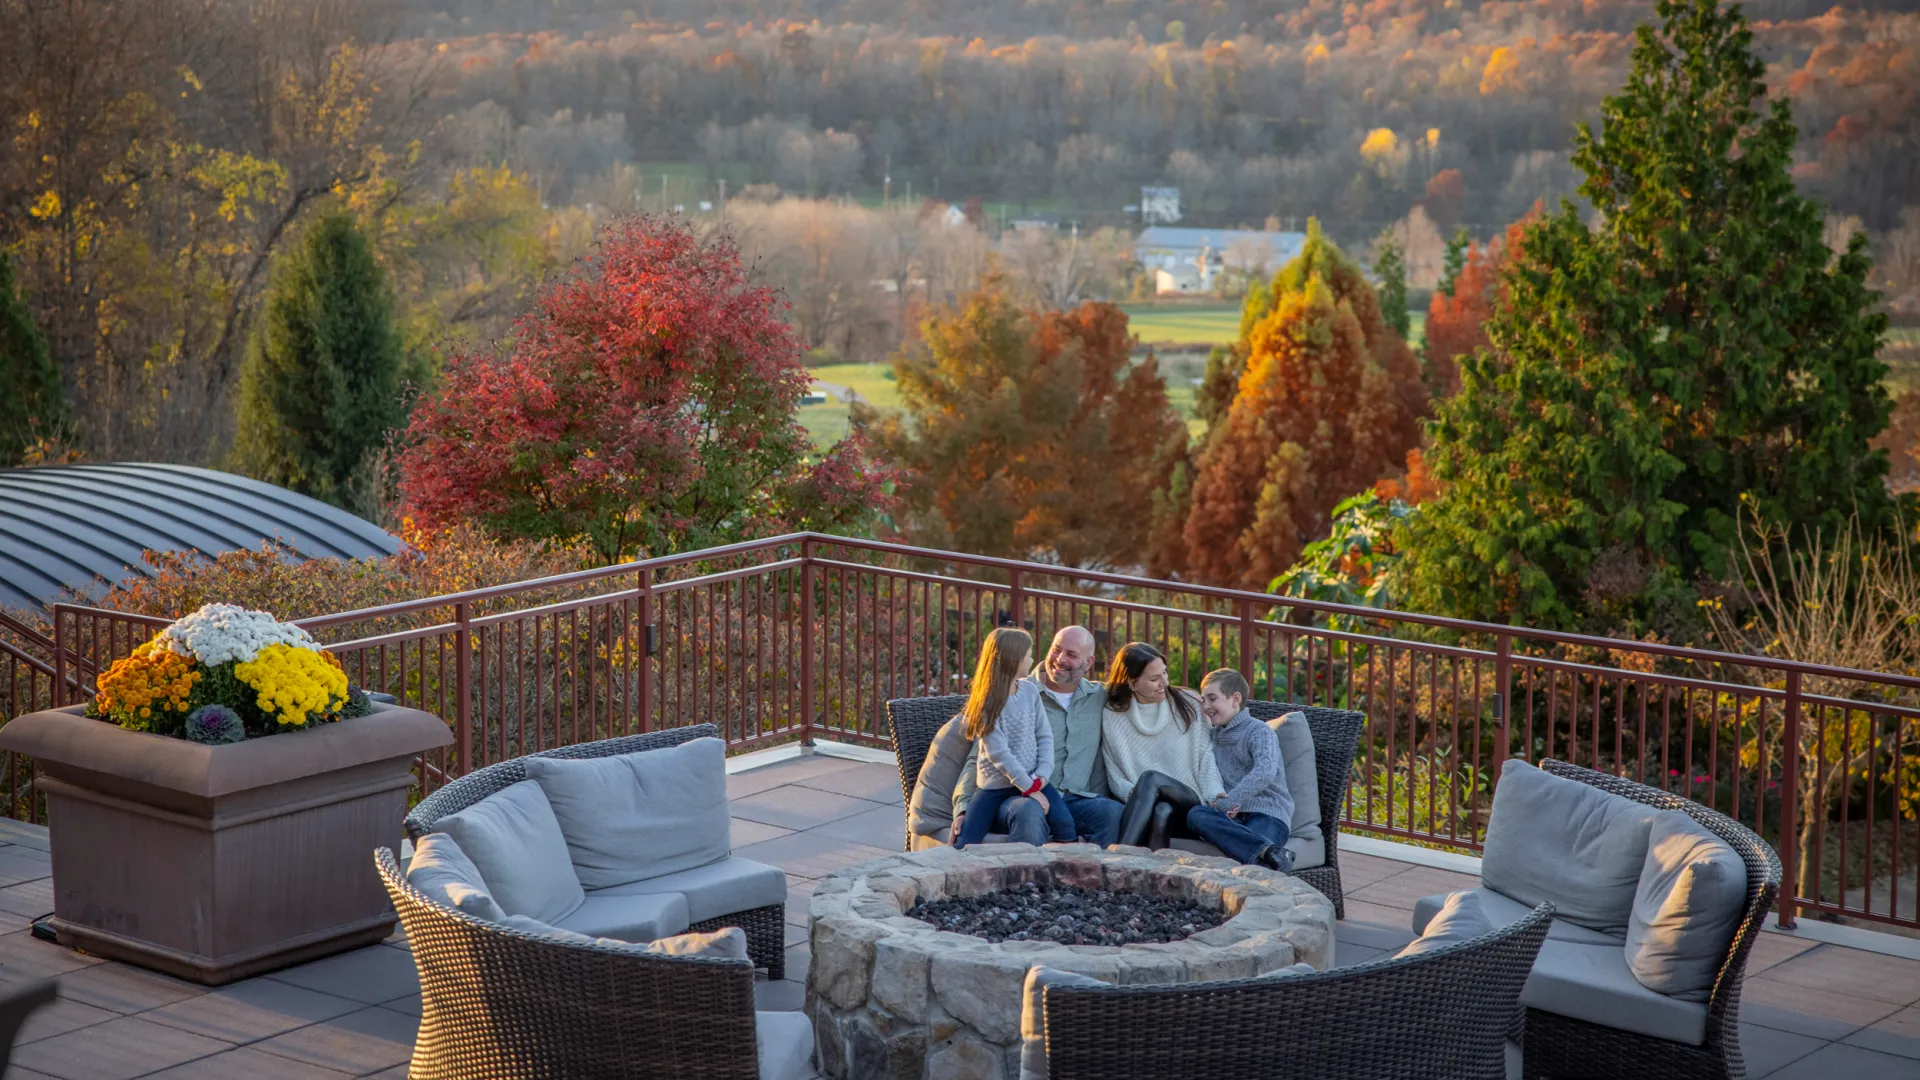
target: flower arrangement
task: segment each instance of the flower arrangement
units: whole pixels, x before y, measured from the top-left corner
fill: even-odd
[[[338,659],[299,627],[278,620],[268,613],[227,604],[209,604],[168,626],[101,675],[87,715],[129,728],[211,744],[229,743],[364,715],[372,710],[368,696],[350,683]]]

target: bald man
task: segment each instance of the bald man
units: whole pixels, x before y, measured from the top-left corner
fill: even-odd
[[[1088,629],[1075,625],[1058,630],[1044,659],[1028,677],[1042,689],[1042,700],[1054,733],[1055,760],[1051,776],[1075,822],[1076,833],[1104,847],[1117,841],[1122,804],[1110,797],[1100,742],[1106,691],[1101,683],[1087,679],[1094,663],[1095,639]],[[1003,802],[993,831],[1006,833],[1011,840],[1043,845],[1051,838],[1043,815],[1034,800],[1021,798]],[[976,790],[973,758],[970,754],[955,793],[953,835],[958,836],[964,810]]]

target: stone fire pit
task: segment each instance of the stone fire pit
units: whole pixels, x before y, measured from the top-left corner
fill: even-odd
[[[1028,969],[1041,964],[1123,985],[1165,984],[1247,978],[1304,962],[1323,970],[1331,964],[1333,908],[1322,894],[1295,878],[1216,857],[1115,846],[995,844],[962,852],[942,847],[880,859],[845,869],[822,881],[812,897],[806,1009],[815,1027],[820,1069],[835,1080],[1017,1080],[1023,984]],[[921,901],[978,896],[1017,888],[1025,883],[1157,895],[1223,911],[1227,921],[1180,940],[1148,944],[1064,945],[1035,940],[990,942],[984,938],[947,932],[903,913]]]

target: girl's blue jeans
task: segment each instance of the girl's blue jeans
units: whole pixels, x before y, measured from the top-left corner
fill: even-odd
[[[966,808],[960,834],[954,840],[954,847],[961,848],[983,841],[998,817],[1001,805],[1011,799],[1026,797],[1011,787],[983,788],[977,790]],[[1040,790],[1048,802],[1046,818],[1052,841],[1070,843],[1076,839],[1076,830],[1073,818],[1059,792],[1048,781]]]

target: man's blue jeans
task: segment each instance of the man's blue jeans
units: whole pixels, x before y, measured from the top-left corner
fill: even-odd
[[[1076,833],[1103,847],[1117,842],[1122,804],[1109,798],[1063,793],[1063,801],[1073,820]],[[1046,819],[1031,799],[1013,799],[1001,804],[996,816],[995,830],[1006,834],[1010,840],[1038,845],[1049,842],[1050,832]]]
[[[1196,836],[1219,848],[1226,856],[1244,864],[1254,864],[1261,850],[1270,845],[1283,849],[1289,835],[1289,824],[1281,819],[1260,813],[1244,812],[1234,818],[1212,806],[1203,804],[1191,808],[1186,819],[1187,827]]]

